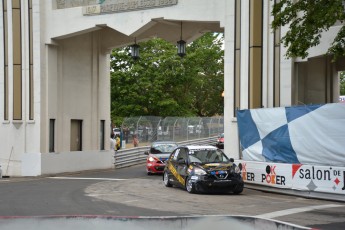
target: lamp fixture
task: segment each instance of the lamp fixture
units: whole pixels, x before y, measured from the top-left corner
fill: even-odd
[[[177,43],[177,49],[178,49],[177,53],[181,58],[185,56],[186,54],[186,43],[183,39],[182,41],[182,20],[181,22],[181,35],[180,39]]]
[[[131,55],[134,60],[140,59],[139,58],[139,47],[140,47],[136,42],[136,37],[135,40],[135,44],[131,45],[130,50],[131,48]]]

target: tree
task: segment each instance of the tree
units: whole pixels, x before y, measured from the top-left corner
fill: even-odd
[[[224,105],[223,102],[222,94],[224,87],[224,50],[221,48],[223,43],[223,37],[219,37],[218,34],[209,33],[194,42],[189,47],[187,60],[190,66],[193,67],[198,66],[198,68],[192,68],[192,71],[198,71],[191,74],[195,77],[197,81],[192,90],[195,99],[194,108],[197,116],[212,116],[216,114],[223,114]]]
[[[187,55],[182,59],[177,55],[175,46],[159,38],[155,38],[145,42],[140,43],[140,59],[135,61],[130,57],[130,51],[128,47],[113,50],[111,56],[111,104],[112,120],[118,120],[122,117],[139,116],[209,116],[223,113],[223,104],[221,94],[223,90],[223,60],[224,52],[222,49],[222,36],[214,33],[208,33],[187,46]]]
[[[345,19],[345,2],[342,0],[301,0],[297,1],[289,0],[281,0],[275,4],[272,10],[272,14],[274,17],[272,24],[273,31],[280,27],[289,25],[289,29],[285,36],[282,37],[281,41],[284,46],[288,47],[286,55],[288,57],[300,57],[304,58],[308,56],[308,50],[312,47],[316,46],[320,43],[321,33],[329,30],[329,28],[337,23],[341,23],[342,25],[328,50],[328,53],[334,56],[334,60],[345,56],[345,27],[344,23]]]
[[[345,71],[341,72],[340,73],[340,95],[345,95]]]

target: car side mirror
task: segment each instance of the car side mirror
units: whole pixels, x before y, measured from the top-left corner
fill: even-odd
[[[234,160],[233,158],[232,158],[230,158],[230,162],[232,162],[233,164]]]

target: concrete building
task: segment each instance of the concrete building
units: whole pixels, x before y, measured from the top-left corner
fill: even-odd
[[[225,32],[225,81],[224,85],[225,111],[224,118],[226,143],[225,152],[236,159],[240,157],[235,113],[236,109],[287,106],[301,104],[337,102],[339,97],[338,71],[345,70],[345,61],[341,60],[332,64],[329,57],[325,55],[327,48],[340,25],[335,26],[323,36],[322,44],[311,51],[309,57],[304,60],[293,60],[284,58],[285,49],[278,44],[278,39],[285,33],[286,27],[274,32],[270,29],[272,1],[253,0],[46,0],[1,0],[0,5],[0,43],[4,48],[0,50],[0,144],[0,163],[4,175],[13,176],[31,176],[94,169],[112,168],[112,153],[109,149],[110,119],[110,54],[112,48],[121,47],[156,37],[160,37],[175,44],[182,37],[188,44],[208,31]]]

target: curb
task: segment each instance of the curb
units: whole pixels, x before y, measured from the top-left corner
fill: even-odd
[[[316,199],[332,201],[341,202],[345,202],[345,196],[340,194],[334,194],[318,192],[297,190],[287,189],[277,188],[259,185],[247,184],[245,182],[245,188],[255,190],[272,193],[278,193],[286,195],[296,196],[305,198]]]

